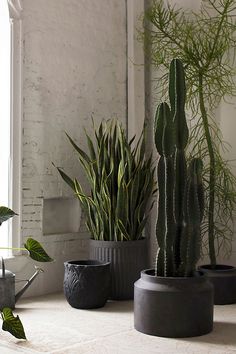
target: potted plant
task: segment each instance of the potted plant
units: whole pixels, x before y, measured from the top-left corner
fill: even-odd
[[[21,321],[19,316],[14,316],[12,311],[15,307],[15,304],[31,284],[38,274],[44,270],[37,267],[37,269],[33,276],[29,279],[24,287],[15,295],[15,275],[11,272],[5,269],[3,257],[1,261],[2,265],[2,269],[0,271],[0,311],[3,322],[2,329],[9,332],[14,336],[19,339],[26,339],[25,332]],[[13,249],[28,251],[29,256],[34,260],[41,262],[49,262],[54,261],[46,252],[39,242],[29,237],[23,247]],[[5,221],[18,214],[8,208],[0,205],[0,225]],[[5,249],[5,247],[0,247],[0,249]]]
[[[228,147],[224,142],[215,112],[222,99],[235,95],[235,84],[233,78],[235,74],[235,53],[236,45],[235,36],[236,30],[234,13],[235,9],[235,0],[212,1],[208,0],[202,2],[198,12],[184,9],[173,5],[169,1],[155,0],[145,13],[144,19],[145,29],[142,35],[152,63],[160,70],[161,76],[157,82],[162,98],[166,96],[165,84],[168,77],[166,73],[170,58],[178,57],[182,61],[185,68],[187,91],[186,102],[188,107],[196,118],[192,120],[189,144],[190,153],[192,157],[197,156],[203,160],[204,166],[204,186],[206,193],[206,201],[205,216],[202,223],[203,253],[207,250],[211,263],[200,267],[215,285],[215,304],[223,304],[236,302],[236,267],[217,263],[217,256],[229,256],[232,248],[232,241],[234,234],[234,222],[236,207],[236,179],[231,169],[231,162],[226,160],[224,153]]]
[[[65,268],[64,285],[64,293],[67,300],[70,305],[75,308],[82,309],[90,309],[103,307],[106,303],[110,294],[111,277],[110,276],[110,263],[93,260],[79,260],[75,261],[68,261],[64,263]]]
[[[58,170],[62,178],[73,190],[79,199],[86,216],[86,225],[91,235],[90,246],[90,259],[106,262],[111,262],[111,271],[112,281],[110,298],[120,300],[133,299],[133,283],[138,279],[140,271],[147,266],[147,241],[143,236],[143,232],[151,206],[149,204],[151,198],[155,191],[154,170],[152,163],[152,156],[145,158],[144,134],[141,135],[135,147],[133,147],[135,136],[128,142],[122,125],[116,120],[102,121],[98,129],[94,128],[94,141],[86,134],[89,153],[84,152],[68,135],[69,141],[78,153],[81,166],[85,171],[90,188],[90,194],[86,195],[77,179],[71,179],[60,167]]]
[[[158,183],[159,195],[156,234],[159,247],[155,270],[151,269],[142,271],[141,278],[135,283],[134,300],[134,324],[136,329],[147,334],[168,337],[186,337],[203,335],[211,331],[213,324],[213,287],[206,277],[196,271],[196,264],[200,256],[200,246],[201,240],[200,229],[204,208],[204,201],[202,177],[202,160],[197,158],[192,159],[187,167],[185,152],[188,140],[188,129],[186,121],[184,108],[185,104],[185,83],[183,66],[181,60],[175,59],[170,63],[169,86],[169,97],[171,110],[167,103],[162,103],[158,106],[155,119],[155,144],[160,157],[158,164]]]

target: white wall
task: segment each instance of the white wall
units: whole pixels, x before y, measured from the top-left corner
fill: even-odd
[[[228,97],[227,102],[222,102],[220,106],[220,126],[222,134],[222,137],[224,141],[230,144],[229,149],[224,155],[226,159],[231,161],[230,165],[235,176],[236,176],[236,141],[235,137],[236,127],[236,97],[229,99]],[[234,236],[232,246],[232,253],[229,259],[226,260],[226,263],[236,265],[236,233],[234,229]]]
[[[126,126],[126,68],[127,64],[126,47],[126,0],[120,0],[79,0],[36,0],[23,0],[23,14],[22,19],[24,48],[23,75],[23,174],[22,178],[23,192],[22,232],[24,240],[31,235],[41,242],[56,261],[52,264],[44,265],[45,273],[41,274],[27,293],[29,295],[62,290],[63,260],[83,258],[87,257],[87,241],[88,235],[83,222],[77,233],[68,233],[53,235],[42,235],[43,204],[47,198],[72,196],[72,192],[61,180],[52,163],[65,169],[70,174],[85,180],[74,153],[65,136],[65,130],[81,145],[85,148],[84,128],[91,129],[91,114],[97,123],[103,118],[118,117]],[[16,272],[17,277],[22,279],[33,273],[33,262],[20,256],[7,262],[7,267]]]

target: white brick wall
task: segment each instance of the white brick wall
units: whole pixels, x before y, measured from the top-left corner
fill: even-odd
[[[59,290],[62,286],[63,270],[63,261],[67,259],[87,257],[87,244],[85,240],[88,236],[83,221],[78,234],[42,236],[42,214],[43,198],[73,195],[71,191],[61,180],[51,161],[61,167],[84,182],[84,177],[75,155],[65,136],[65,130],[85,148],[83,126],[91,131],[91,114],[97,123],[103,118],[118,117],[126,125],[126,67],[127,63],[126,48],[126,0],[79,0],[24,0],[22,21],[24,46],[23,79],[23,174],[22,178],[23,192],[22,232],[24,237],[32,236],[39,240],[56,260],[54,264],[44,265],[45,271],[27,293],[27,295],[38,294]],[[24,278],[33,272],[33,261],[21,260],[8,260],[9,268],[17,273],[17,277]]]

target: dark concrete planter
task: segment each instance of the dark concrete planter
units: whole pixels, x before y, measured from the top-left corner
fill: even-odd
[[[81,261],[69,261],[64,263],[65,268],[64,283],[64,293],[67,300],[70,305],[75,308],[84,309],[89,309],[103,307],[107,301],[110,291],[111,280],[110,275],[110,264],[102,262],[90,260],[83,260]]]
[[[214,304],[219,305],[231,304],[236,303],[236,267],[225,265],[218,264],[213,270],[210,265],[203,265],[198,268],[210,280],[214,287]]]
[[[184,278],[182,277],[170,277],[166,278],[162,277],[156,277],[153,270],[146,270],[141,272],[141,278],[135,283],[134,298],[134,325],[136,330],[146,334],[164,337],[170,337],[174,338],[199,336],[211,332],[213,327],[213,287],[206,277],[199,275],[195,277]]]
[[[111,272],[112,282],[110,299],[117,300],[128,300],[133,299],[134,289],[134,283],[139,277],[140,271],[148,266],[147,262],[147,240],[145,239],[134,241],[125,241],[121,242],[111,241],[101,241],[90,239],[90,258],[99,260],[105,262],[111,262]]]

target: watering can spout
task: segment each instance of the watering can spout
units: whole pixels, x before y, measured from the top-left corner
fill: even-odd
[[[36,270],[35,272],[29,280],[28,279],[26,283],[23,287],[15,296],[15,301],[16,303],[19,299],[24,293],[32,283],[39,273],[43,272],[44,271],[40,268],[36,266],[35,265]]]

